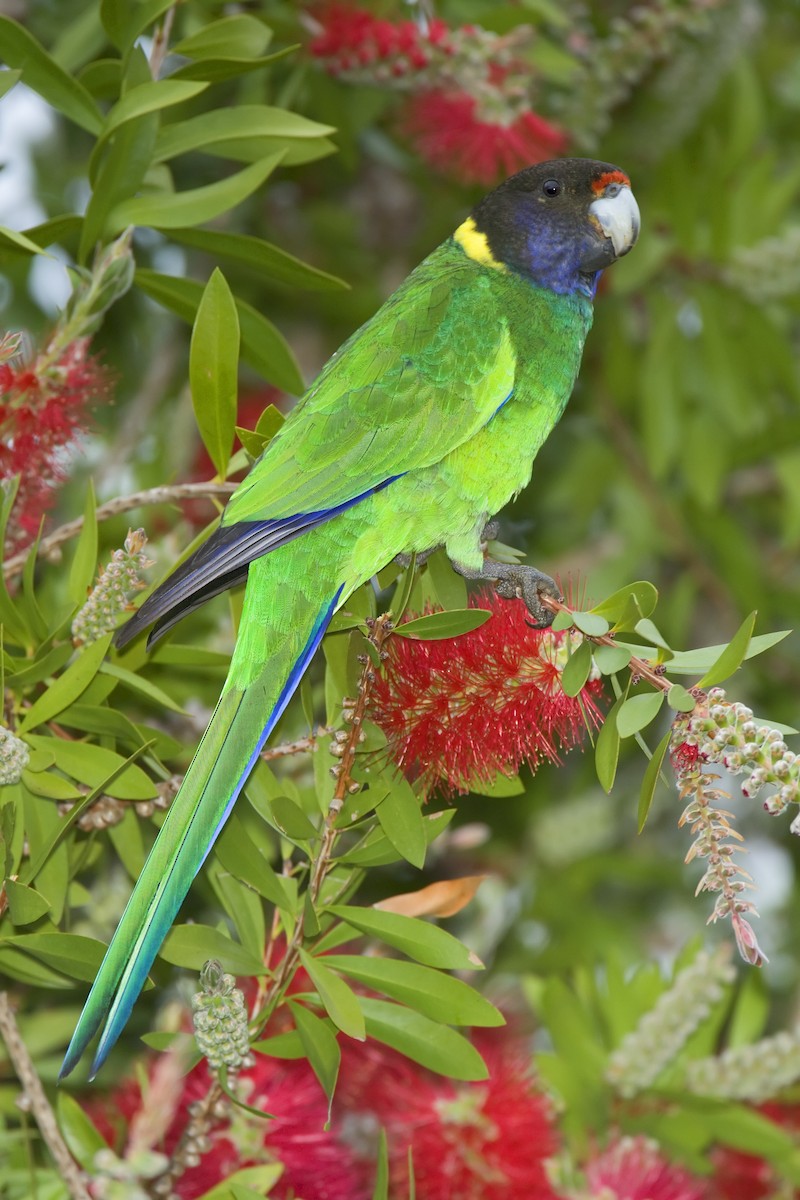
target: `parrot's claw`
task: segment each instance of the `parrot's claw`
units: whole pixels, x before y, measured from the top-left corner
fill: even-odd
[[[455,570],[466,578],[493,580],[497,594],[506,599],[522,599],[533,619],[530,623],[534,628],[548,628],[552,623],[555,613],[542,602],[544,597],[550,597],[562,602],[563,598],[561,590],[553,579],[535,568],[526,565],[502,563],[486,560],[481,571],[471,572],[453,564]]]

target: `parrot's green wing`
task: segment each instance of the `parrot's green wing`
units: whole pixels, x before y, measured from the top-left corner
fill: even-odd
[[[419,267],[370,322],[356,332],[328,364],[296,409],[298,420],[289,419],[229,503],[222,520],[224,527],[242,521],[288,518],[304,513],[331,511],[406,472],[436,463],[482,428],[509,397],[514,385],[515,357],[502,311],[489,318],[484,273],[456,249],[444,246]],[[464,263],[448,261],[457,254]]]
[[[356,332],[328,364],[229,501],[218,530],[149,597],[116,638],[120,647],[153,623],[151,642],[211,597],[243,581],[250,562],[324,522],[407,473],[435,464],[483,428],[513,393],[516,359],[502,305],[493,303],[486,274],[453,245],[443,245],[422,264],[368,323]]]

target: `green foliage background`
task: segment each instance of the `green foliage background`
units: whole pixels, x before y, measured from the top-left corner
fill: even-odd
[[[630,35],[630,63],[614,47],[636,23],[626,4],[442,0],[440,16],[501,31],[527,21],[540,29],[532,54],[540,111],[572,131],[574,151],[618,162],[630,173],[644,219],[640,245],[604,282],[579,383],[566,415],[538,459],[532,485],[502,517],[501,537],[596,601],[632,579],[649,579],[659,590],[658,625],[672,646],[726,642],[753,608],[762,632],[796,625],[800,534],[800,378],[798,374],[800,14],[788,0],[712,4],[700,31],[670,34],[656,55]],[[48,219],[25,235],[45,248],[54,241],[86,268],[96,247],[136,224],[134,286],[111,306],[93,343],[117,374],[115,402],[93,412],[94,429],[60,499],[59,519],[83,512],[90,478],[100,499],[215,471],[203,465],[189,391],[190,326],[212,270],[219,265],[236,299],[242,351],[241,396],[255,398],[239,422],[249,426],[280,391],[297,395],[328,357],[432,247],[452,231],[479,194],[429,169],[395,133],[391,93],[331,81],[294,47],[307,39],[300,5],[267,3],[246,6],[252,26],[220,53],[220,27],[206,44],[202,31],[222,16],[222,5],[191,0],[178,8],[173,43],[184,39],[185,66],[157,85],[135,40],[169,5],[70,2],[29,4],[22,26],[0,17],[0,56],[57,111],[52,135],[34,148],[35,194]],[[541,1019],[564,1019],[573,985],[586,1004],[592,970],[604,962],[619,971],[655,958],[670,961],[696,938],[719,942],[726,930],[703,931],[704,907],[692,898],[699,869],[681,865],[689,840],[676,827],[678,797],[662,785],[643,836],[636,835],[637,796],[645,761],[631,745],[610,798],[598,786],[590,753],[526,778],[520,795],[463,797],[421,875],[412,862],[374,858],[358,904],[450,875],[492,873],[470,908],[449,925],[489,965],[488,995],[508,995],[523,979]],[[75,724],[96,749],[77,770],[40,740],[39,789],[14,798],[25,818],[3,826],[14,871],[21,862],[23,824],[34,859],[51,851],[58,820],[53,801],[102,782],[138,746],[141,757],[105,791],[131,801],[152,795],[152,781],[184,766],[223,678],[240,600],[212,602],[148,660],[141,645],[125,655],[123,679],[99,668],[102,646],[76,658],[95,678],[80,703],[119,715],[103,727]],[[20,933],[56,939],[55,927],[107,941],[152,833],[131,811],[115,831],[86,839],[69,832],[33,881],[51,908],[13,929],[7,913],[0,928],[0,967],[23,999],[23,1024],[45,1079],[52,1080],[83,995],[98,960],[95,942],[69,970],[56,941],[13,945]],[[66,678],[65,634],[79,597],[132,521],[147,525],[160,578],[198,532],[173,506],[105,521],[36,574],[28,571],[18,606],[28,614],[21,632],[6,620],[6,647],[18,676],[14,702],[39,698],[46,683]],[[760,936],[773,962],[746,988],[755,1012],[749,1034],[782,1027],[797,998],[796,847],[788,829],[742,801],[737,803],[757,882],[780,881],[766,896]],[[797,725],[800,666],[795,636],[744,668],[727,690],[762,715]],[[33,256],[12,234],[0,235],[0,265],[7,280],[3,328],[42,335],[51,322],[27,289]],[[217,865],[195,887],[182,915],[212,926],[228,908]],[[285,791],[307,812],[314,781],[308,760],[292,760],[280,788],[266,775],[260,810]],[[280,737],[304,736],[309,708],[324,715],[322,664],[305,696],[282,721]],[[211,954],[177,934],[154,974],[163,987],[173,978],[168,962],[199,967]],[[263,905],[248,891],[248,930],[237,929],[242,969],[249,969],[264,931]],[[141,997],[116,1074],[154,1023],[160,988]],[[340,648],[328,654],[328,703],[354,675]],[[630,1026],[658,989],[652,967],[641,968],[652,982],[631,999]],[[573,55],[569,35],[579,25],[595,38],[587,61]],[[567,1061],[581,1038],[550,1030]],[[0,1083],[0,1106],[12,1122],[13,1085]],[[230,448],[222,436],[212,458],[224,473]],[[312,765],[322,789],[328,766],[319,753]],[[679,14],[689,5],[661,3],[652,11]],[[693,1148],[679,1130],[672,1141],[685,1155]],[[276,828],[262,844],[277,850]]]

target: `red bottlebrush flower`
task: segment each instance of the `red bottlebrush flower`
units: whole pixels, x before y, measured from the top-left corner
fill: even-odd
[[[17,368],[7,361],[0,368],[0,482],[22,476],[7,532],[10,550],[20,550],[37,535],[43,513],[52,505],[55,490],[65,477],[65,452],[85,427],[86,410],[91,400],[106,393],[109,387],[109,376],[103,367],[88,353],[89,338],[78,338],[52,360],[44,352],[30,364]]]
[[[521,1044],[504,1035],[481,1038],[479,1047],[490,1071],[487,1081],[466,1083],[447,1079],[420,1068],[393,1051],[371,1042],[360,1048],[347,1043],[337,1103],[348,1110],[351,1130],[374,1129],[376,1122],[386,1126],[389,1148],[392,1195],[408,1195],[408,1146],[412,1147],[417,1200],[505,1200],[515,1196],[533,1200],[556,1200],[543,1163],[558,1149],[546,1100],[536,1091],[529,1072],[530,1056]]]
[[[620,1139],[590,1161],[585,1168],[588,1196],[604,1200],[705,1200],[709,1195],[707,1182],[692,1175],[683,1168],[670,1162],[661,1155],[655,1143],[643,1137],[626,1137]]]
[[[257,1054],[255,1065],[240,1074],[248,1104],[273,1115],[260,1120],[233,1106],[210,1134],[204,1147],[192,1151],[194,1159],[176,1180],[171,1194],[183,1200],[194,1200],[241,1168],[262,1163],[280,1162],[285,1170],[269,1194],[277,1200],[364,1200],[371,1195],[372,1166],[359,1161],[343,1140],[340,1128],[326,1132],[327,1102],[316,1078],[306,1060],[282,1061]],[[206,1095],[211,1082],[205,1063],[200,1064],[181,1080],[178,1060],[165,1054],[149,1070],[147,1094],[143,1096],[138,1086],[127,1080],[105,1104],[89,1103],[85,1108],[102,1135],[117,1152],[133,1159],[136,1150],[151,1149],[173,1157],[190,1119],[190,1107]],[[109,1110],[124,1121],[124,1135],[107,1119]]]
[[[468,93],[434,90],[419,93],[408,99],[401,128],[423,159],[438,171],[454,175],[463,182],[488,185],[531,164],[564,152],[567,142],[565,135],[544,119],[530,110],[522,111],[507,123],[486,120],[481,116],[478,100]]]
[[[380,83],[386,70],[396,77],[422,70],[430,63],[426,49],[436,47],[443,53],[450,31],[445,22],[436,19],[423,28],[411,20],[394,22],[376,17],[371,12],[344,4],[332,4],[322,11],[318,18],[323,28],[321,33],[310,42],[309,50],[314,57],[324,62],[329,73],[334,75],[349,74],[370,67],[374,80]]]
[[[373,717],[386,734],[392,759],[407,773],[421,777],[428,793],[438,784],[448,791],[468,791],[472,783],[491,783],[499,773],[514,774],[525,761],[534,769],[542,760],[559,762],[561,753],[580,743],[587,723],[597,726],[602,721],[597,702],[604,689],[601,678],[590,679],[578,697],[567,697],[559,684],[572,633],[533,629],[526,623],[527,610],[520,601],[503,599],[488,590],[470,599],[470,605],[491,610],[493,615],[482,627],[453,639],[421,641],[398,637],[390,638],[385,671],[376,679]]]

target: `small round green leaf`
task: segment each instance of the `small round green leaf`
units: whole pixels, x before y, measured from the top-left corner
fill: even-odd
[[[663,704],[665,696],[663,691],[656,691],[630,697],[624,700],[616,716],[616,723],[618,732],[621,738],[630,737],[648,725],[654,720]]]

